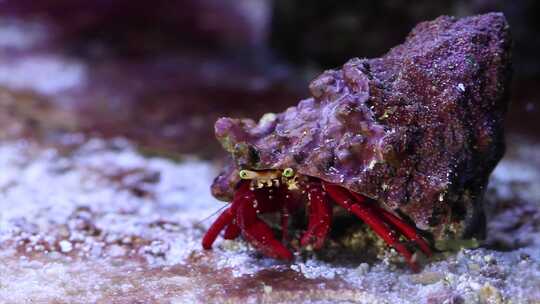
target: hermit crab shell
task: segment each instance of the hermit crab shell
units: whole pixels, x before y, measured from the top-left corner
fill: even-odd
[[[292,168],[298,173],[331,182],[375,200],[385,208],[412,220],[418,227],[429,231],[437,237],[468,237],[482,234],[483,228],[482,196],[490,174],[504,153],[503,120],[507,106],[510,71],[510,40],[506,20],[501,13],[489,14],[459,19],[442,16],[433,21],[421,23],[414,28],[404,43],[392,49],[383,57],[371,59],[351,59],[340,69],[326,71],[310,83],[311,97],[279,114],[267,114],[257,123],[249,119],[220,118],[215,125],[216,136],[232,157],[232,162],[215,181],[212,190],[216,197],[227,200],[231,197],[237,182],[239,168],[256,170]]]

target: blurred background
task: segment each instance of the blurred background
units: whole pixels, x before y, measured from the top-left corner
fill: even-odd
[[[540,52],[540,2],[531,0],[412,1],[396,0],[337,1],[245,0],[184,0],[180,1],[80,0],[3,0],[0,4],[0,139],[26,136],[50,143],[57,141],[65,131],[109,138],[120,136],[127,137],[148,153],[169,154],[196,154],[206,158],[214,158],[222,153],[213,135],[213,124],[218,116],[257,117],[266,112],[279,112],[308,95],[307,83],[324,69],[338,67],[352,57],[377,57],[402,41],[415,24],[442,15],[464,16],[493,11],[503,11],[509,21],[514,39],[514,83],[508,130],[513,134],[533,138],[539,135],[540,125],[537,119],[540,105],[540,62],[536,57]]]

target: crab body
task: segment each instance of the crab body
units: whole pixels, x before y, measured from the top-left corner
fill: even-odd
[[[279,114],[267,114],[257,123],[249,119],[220,118],[215,125],[216,136],[233,158],[211,186],[215,197],[232,203],[211,227],[203,241],[203,246],[209,249],[221,230],[225,228],[225,238],[234,238],[241,235],[267,256],[285,259],[293,258],[287,247],[287,232],[279,242],[269,227],[258,215],[265,213],[281,213],[283,231],[287,229],[288,214],[304,207],[309,221],[300,242],[303,247],[321,248],[331,226],[333,204],[342,207],[371,227],[384,241],[401,253],[412,267],[416,268],[413,251],[416,247],[427,255],[431,254],[430,245],[421,235],[428,235],[435,240],[444,239],[482,237],[484,229],[482,198],[489,175],[504,153],[503,120],[508,99],[507,89],[510,76],[510,62],[508,25],[502,15],[492,13],[463,19],[444,17],[417,25],[403,44],[394,48],[381,58],[369,59],[352,59],[340,69],[326,71],[310,83],[311,97]],[[410,241],[403,244],[400,235]]]

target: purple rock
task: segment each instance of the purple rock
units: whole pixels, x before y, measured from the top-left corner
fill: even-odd
[[[260,170],[292,168],[298,173],[335,183],[379,202],[382,206],[414,221],[419,228],[428,230],[439,238],[482,235],[484,218],[482,206],[483,193],[491,172],[504,153],[503,123],[508,101],[508,87],[511,74],[509,28],[503,15],[498,12],[460,19],[444,16],[431,21],[418,24],[407,37],[406,41],[378,59],[351,59],[340,69],[326,71],[310,83],[311,97],[279,114],[267,114],[257,123],[249,119],[220,118],[215,125],[216,136],[235,161],[216,179],[212,188],[213,194],[220,199],[230,200],[238,179],[238,169]]]

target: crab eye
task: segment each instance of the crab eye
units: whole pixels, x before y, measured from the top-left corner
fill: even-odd
[[[243,179],[254,179],[258,178],[259,174],[258,172],[249,170],[240,170],[239,173],[240,178]]]
[[[249,179],[249,175],[250,175],[248,171],[249,170],[241,170],[240,172],[239,170],[239,175],[241,179]]]
[[[291,168],[287,168],[283,170],[282,175],[285,177],[290,177],[294,176],[294,170]]]

